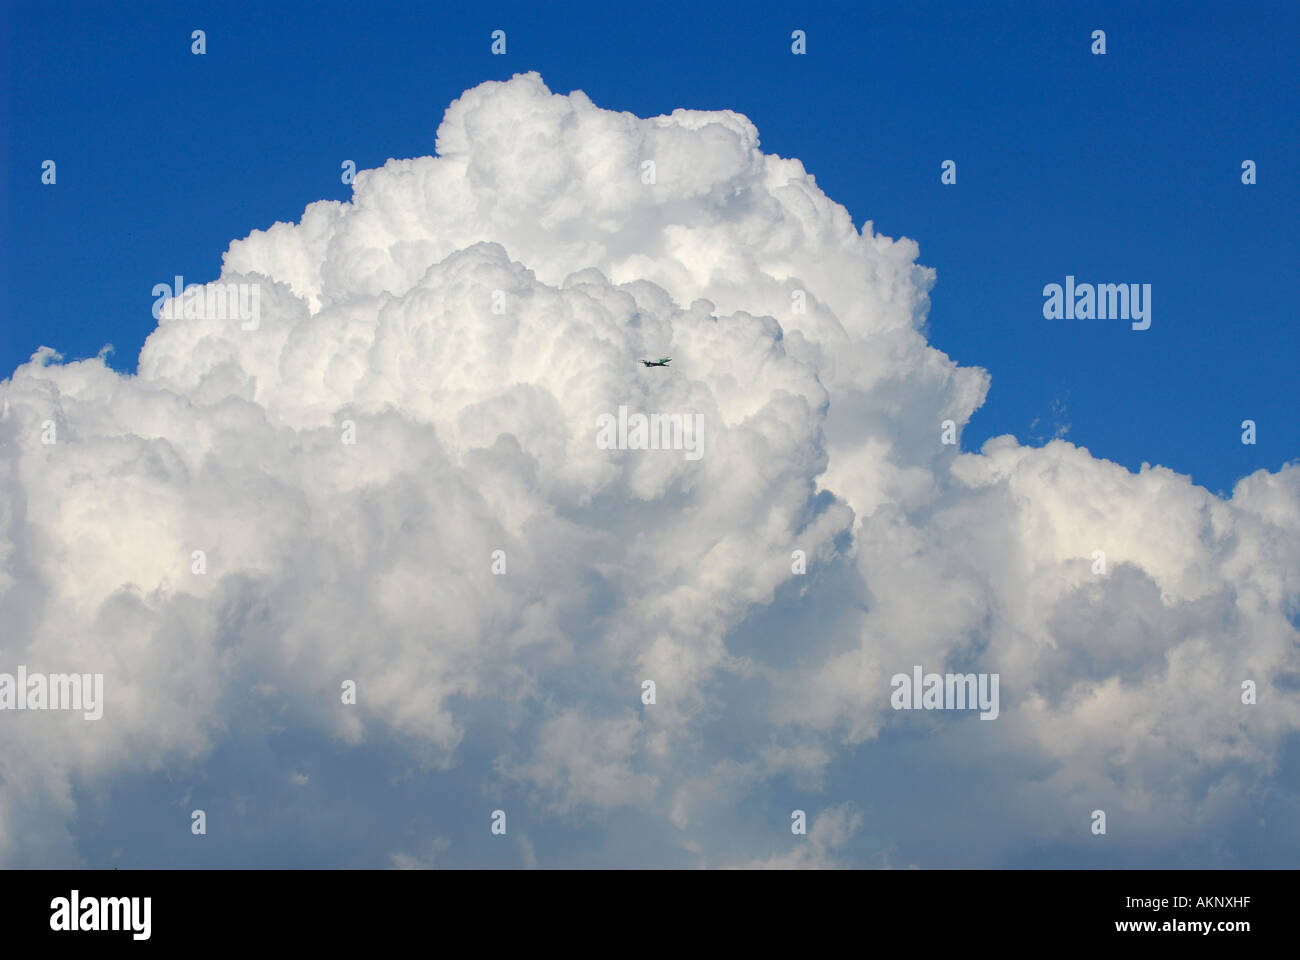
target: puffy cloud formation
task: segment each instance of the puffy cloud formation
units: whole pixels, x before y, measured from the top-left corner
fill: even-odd
[[[1297,611],[1300,607],[1300,468],[1247,476],[1226,502],[1159,466],[1134,474],[1061,439],[1033,449],[1002,436],[975,454],[941,442],[942,421],[964,425],[984,399],[989,377],[930,348],[923,335],[933,271],[916,264],[917,245],[859,230],[796,160],[763,154],[754,124],[736,113],[683,111],[648,119],[600,109],[580,91],[558,96],[533,73],[469,89],[445,111],[433,156],[357,173],[352,203],[323,202],[229,246],[220,282],[258,285],[260,323],[166,310],[129,377],[92,360],[63,364],[46,348],[4,382],[0,443],[0,670],[103,673],[105,715],[0,711],[0,865],[218,863],[190,830],[190,810],[203,809],[228,862],[422,866],[484,863],[743,866],[1290,863],[1297,857]],[[890,678],[913,671],[998,674],[1000,713],[893,710]],[[701,457],[676,449],[602,449],[597,421],[623,412],[701,417]],[[488,834],[494,808],[508,812],[508,840]],[[809,835],[791,834],[793,809],[808,810]],[[673,356],[669,369],[642,369],[638,359]],[[1093,810],[1106,811],[1107,836],[1092,834]]]

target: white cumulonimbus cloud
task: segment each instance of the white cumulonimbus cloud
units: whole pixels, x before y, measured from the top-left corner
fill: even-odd
[[[581,91],[556,96],[532,73],[470,89],[446,110],[433,155],[357,173],[351,203],[314,202],[301,218],[231,243],[219,282],[257,285],[259,323],[165,311],[129,377],[95,359],[64,364],[46,347],[4,381],[0,442],[0,670],[103,673],[105,715],[0,712],[0,864],[43,866],[92,861],[83,824],[114,784],[184,769],[212,793],[221,750],[292,731],[344,758],[381,748],[436,776],[448,812],[430,835],[386,837],[374,860],[399,865],[474,862],[461,834],[487,834],[487,812],[508,795],[520,864],[540,863],[582,862],[793,866],[1095,862],[1105,841],[1123,863],[1295,861],[1300,835],[1264,821],[1296,812],[1297,610],[1300,606],[1300,468],[1245,477],[1227,501],[1158,466],[1134,474],[1063,440],[1028,448],[1005,436],[972,453],[940,441],[943,420],[963,426],[985,398],[989,377],[930,348],[922,334],[934,272],[917,264],[917,245],[859,230],[796,161],[762,153],[754,124],[737,113],[687,111],[646,119],[598,108]],[[998,674],[999,717],[891,709],[891,676],[924,671]],[[597,421],[620,411],[701,418],[702,456],[675,449],[601,449]],[[332,807],[331,778],[287,761],[276,803]],[[154,862],[187,863],[184,841],[154,851]],[[792,809],[808,809],[809,835],[790,833]],[[174,829],[188,839],[189,786]],[[1094,809],[1107,811],[1107,837],[1090,832]],[[340,686],[351,679],[358,702],[341,703]]]

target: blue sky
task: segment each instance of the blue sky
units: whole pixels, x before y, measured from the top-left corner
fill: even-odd
[[[886,236],[913,238],[939,278],[931,296],[930,339],[954,359],[990,370],[992,391],[963,437],[968,449],[1001,432],[1039,443],[1068,423],[1067,439],[1136,470],[1143,461],[1165,464],[1218,492],[1259,467],[1275,470],[1300,452],[1300,424],[1292,408],[1297,339],[1294,315],[1300,188],[1291,168],[1300,146],[1300,81],[1287,47],[1300,25],[1296,4],[1010,4],[718,5],[697,21],[694,4],[576,5],[498,4],[453,5],[7,3],[3,258],[6,332],[0,344],[0,368],[9,373],[42,343],[77,358],[114,344],[113,367],[130,371],[153,324],[151,287],[181,273],[189,283],[215,279],[227,242],[278,220],[291,221],[314,199],[349,197],[338,164],[350,158],[361,168],[432,152],[434,131],[449,100],[481,81],[536,68],[554,91],[585,90],[599,106],[650,116],[679,107],[738,110],[756,122],[766,151],[800,158],[827,194]],[[1096,282],[1152,283],[1153,327],[1139,334],[1118,321],[1044,321],[1041,288],[1068,275]],[[788,35],[797,26],[809,34],[809,55],[791,56]],[[489,55],[489,33],[507,29],[508,55]],[[188,51],[194,27],[207,30],[207,56]],[[1089,34],[1107,30],[1107,56],[1091,55]],[[940,163],[957,161],[958,184],[940,185]],[[1239,423],[1258,423],[1258,444],[1241,445]],[[44,159],[58,162],[56,187],[39,182]],[[1258,164],[1257,185],[1239,182],[1245,158]]]

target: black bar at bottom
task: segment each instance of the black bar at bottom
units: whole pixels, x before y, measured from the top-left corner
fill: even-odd
[[[216,947],[221,945],[335,949],[350,941],[376,948],[407,945],[413,936],[434,949],[497,948],[512,941],[537,948],[586,944],[603,949],[682,949],[715,942],[729,951],[749,942],[774,950],[786,936],[805,954],[825,937],[845,938],[867,949],[883,943],[922,947],[1098,942],[1187,946],[1196,941],[1220,949],[1285,939],[1295,871],[916,871],[752,872],[610,871],[307,871],[302,870],[156,871],[53,870],[0,872],[0,916],[6,944],[147,949],[147,945]]]

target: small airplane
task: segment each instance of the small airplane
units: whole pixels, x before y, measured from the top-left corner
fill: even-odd
[[[666,367],[671,362],[671,358],[667,357],[662,357],[657,361],[641,360],[645,367]]]

